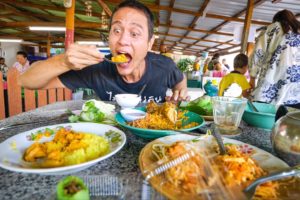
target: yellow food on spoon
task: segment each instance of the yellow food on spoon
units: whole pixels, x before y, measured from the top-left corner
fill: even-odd
[[[118,55],[113,57],[110,59],[114,62],[121,63],[128,62],[128,60],[126,56],[124,55],[126,54],[120,54]]]

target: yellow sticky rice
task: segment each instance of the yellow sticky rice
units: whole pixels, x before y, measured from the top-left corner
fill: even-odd
[[[71,165],[82,163],[95,159],[103,155],[107,154],[110,150],[110,146],[108,141],[106,138],[93,134],[78,132],[62,128],[57,131],[55,136],[52,141],[42,143],[36,142],[26,149],[23,159],[28,162],[33,162],[34,166],[41,167],[55,167]]]

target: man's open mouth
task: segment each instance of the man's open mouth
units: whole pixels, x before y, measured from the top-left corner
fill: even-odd
[[[126,64],[127,63],[129,63],[132,59],[132,57],[129,53],[125,52],[119,51],[117,53],[118,55],[123,54],[126,56],[127,60]]]

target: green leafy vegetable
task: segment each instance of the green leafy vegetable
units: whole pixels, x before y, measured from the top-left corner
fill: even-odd
[[[209,96],[202,96],[188,103],[186,107],[183,108],[196,113],[202,115],[212,116],[213,112],[212,104],[211,99]]]
[[[72,115],[69,117],[69,121],[72,122],[80,122],[78,121],[92,122],[110,124],[117,124],[114,120],[114,114],[115,106],[110,104],[107,104],[101,101],[91,100],[89,100],[83,105],[81,113],[78,115]]]

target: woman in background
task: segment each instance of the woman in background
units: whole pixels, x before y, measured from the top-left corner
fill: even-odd
[[[300,103],[300,33],[299,35],[300,27],[300,23],[292,12],[287,10],[282,10],[274,15],[273,19],[273,23],[264,30],[262,32],[258,38],[253,54],[250,59],[249,70],[250,68],[250,83],[254,90],[252,94],[255,100],[275,104],[295,104]],[[255,84],[257,78],[257,86]]]

